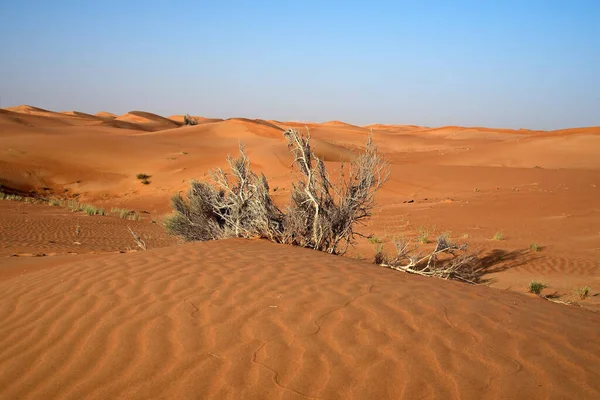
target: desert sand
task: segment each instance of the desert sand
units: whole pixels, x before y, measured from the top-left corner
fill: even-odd
[[[600,398],[600,156],[600,127],[584,127],[551,132],[470,127],[428,127],[375,124],[363,127],[335,121],[321,123],[199,117],[197,126],[183,126],[183,114],[166,117],[136,110],[119,116],[105,111],[95,114],[72,111],[55,112],[30,106],[0,109],[0,184],[5,192],[54,199],[72,199],[109,210],[113,206],[137,211],[139,221],[114,216],[91,216],[38,202],[0,201],[0,391],[0,398],[82,399],[129,398],[395,399]],[[333,172],[356,155],[370,133],[392,167],[390,179],[377,195],[377,209],[361,232],[376,235],[390,251],[394,236],[414,237],[426,231],[431,241],[443,231],[481,253],[487,271],[485,284],[478,286],[406,274],[373,265],[373,245],[364,238],[343,258],[258,240],[233,240],[184,244],[165,233],[160,219],[170,211],[169,196],[187,188],[191,179],[206,179],[208,169],[226,166],[226,154],[235,155],[240,140],[245,146],[255,171],[266,173],[276,202],[285,206],[292,179],[291,160],[282,132],[287,128],[310,129],[315,151]],[[546,296],[573,305],[558,304],[526,292],[531,279],[547,283]],[[129,228],[146,238],[150,250],[137,249]],[[581,300],[574,291],[587,285],[592,289],[589,297]],[[150,176],[147,186],[135,177],[139,172]],[[502,241],[492,238],[501,231]]]

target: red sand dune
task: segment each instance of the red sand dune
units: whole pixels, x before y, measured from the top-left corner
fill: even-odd
[[[372,125],[360,127],[338,122],[324,124],[233,118],[227,120],[199,118],[199,125],[183,127],[183,116],[162,117],[136,110],[119,117],[109,114],[59,113],[28,106],[0,110],[0,185],[25,193],[32,191],[50,198],[70,198],[106,208],[123,207],[143,215],[140,221],[75,213],[47,205],[0,201],[0,321],[0,398],[474,398],[599,398],[600,256],[600,158],[600,127],[545,132],[469,127],[432,128],[404,125]],[[341,165],[354,159],[372,129],[375,142],[390,164],[390,179],[377,195],[377,206],[361,234],[375,234],[389,252],[399,234],[415,240],[419,231],[427,233],[430,242],[442,231],[480,252],[488,264],[487,287],[425,279],[371,266],[374,246],[362,237],[346,258],[256,241],[233,241],[180,245],[160,225],[172,194],[187,189],[190,179],[206,179],[209,168],[226,167],[226,155],[235,155],[242,141],[255,171],[267,174],[275,201],[284,208],[295,173],[282,129],[310,127],[314,150],[335,177]],[[525,293],[531,279],[548,284],[544,293],[580,306],[564,306]],[[149,252],[129,252],[136,247],[128,227],[144,235],[153,243]],[[581,301],[574,290],[591,286],[591,296]],[[150,174],[148,186],[135,179],[138,173]],[[505,240],[491,240],[500,231]],[[536,243],[541,251],[529,250]]]
[[[114,122],[120,121],[118,122],[132,123],[152,131],[175,128],[181,125],[167,118],[162,117],[152,113],[137,111],[131,111],[115,118]]]
[[[200,124],[205,123],[207,123],[223,121],[223,119],[217,118],[206,118],[198,116],[190,116],[193,118]],[[168,117],[168,119],[180,125],[184,124],[184,119],[185,115],[181,114],[179,115],[173,115]]]
[[[600,392],[600,342],[596,341],[600,323],[600,315],[505,291],[411,276],[318,252],[257,241],[236,240],[179,246],[145,252],[67,259],[52,267],[31,272],[0,282],[3,298],[0,308],[0,395],[5,398],[129,398],[311,398],[334,399],[395,398],[493,399],[502,398],[595,398]]]
[[[103,119],[108,120],[117,118],[117,115],[108,112],[102,111],[97,113],[94,115]]]

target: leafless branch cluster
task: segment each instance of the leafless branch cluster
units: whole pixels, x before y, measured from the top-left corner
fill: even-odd
[[[342,167],[342,175],[339,184],[333,185],[322,160],[317,157],[311,149],[309,133],[301,134],[296,130],[288,129],[284,134],[294,159],[294,166],[300,171],[301,179],[293,185],[289,207],[284,214],[270,198],[268,182],[264,174],[259,176],[252,172],[244,148],[240,145],[240,157],[236,159],[228,158],[230,175],[219,169],[211,172],[213,184],[193,181],[185,199],[179,193],[172,198],[174,213],[166,222],[167,230],[188,240],[212,240],[230,237],[264,237],[276,242],[286,243],[328,252],[334,254],[344,254],[355,236],[354,226],[369,216],[374,204],[375,193],[389,177],[388,165],[379,155],[370,136],[367,142],[365,152],[351,162],[347,172]]]
[[[131,233],[137,246],[142,250],[147,250],[148,248],[146,241],[139,235],[133,231],[129,226],[128,229],[130,233]]]
[[[344,254],[355,236],[354,229],[357,223],[370,216],[374,203],[376,191],[384,184],[389,175],[388,164],[380,157],[370,135],[367,141],[365,152],[351,162],[347,172],[342,165],[340,181],[337,185],[333,185],[322,160],[315,155],[310,146],[310,133],[301,134],[296,130],[291,129],[284,132],[291,152],[294,157],[294,164],[301,174],[303,179],[293,184],[290,204],[284,220],[284,242],[319,250],[334,254]]]
[[[399,239],[395,240],[396,254],[393,258],[386,258],[380,251],[376,255],[376,261],[382,266],[396,270],[419,275],[444,279],[450,279],[459,280],[470,283],[477,283],[480,274],[478,270],[477,262],[478,258],[476,254],[467,252],[467,245],[463,244],[459,245],[451,243],[445,235],[441,235],[437,240],[435,248],[430,253],[422,254],[417,252],[418,246],[410,246],[410,242],[404,239]]]
[[[250,168],[250,162],[245,152],[243,145],[240,145],[240,156],[235,159],[229,156],[227,160],[230,168],[230,175],[219,168],[210,172],[214,185],[203,182],[193,181],[187,194],[186,199],[179,194],[174,195],[171,202],[175,213],[166,220],[166,226],[169,231],[191,241],[214,240],[231,237],[265,237],[275,241],[280,241],[283,216],[281,212],[274,204],[269,194],[269,188],[267,180],[264,175],[257,176]]]

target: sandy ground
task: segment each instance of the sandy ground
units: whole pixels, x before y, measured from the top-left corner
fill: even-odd
[[[600,346],[597,337],[600,325],[600,127],[544,132],[481,128],[372,125],[364,128],[335,121],[319,124],[256,120],[199,118],[197,127],[182,126],[183,115],[164,117],[136,110],[120,116],[107,113],[53,112],[29,106],[0,110],[0,184],[8,189],[105,207],[123,207],[140,213],[139,222],[111,216],[91,216],[48,205],[0,200],[0,321],[0,398],[467,398],[600,398]],[[478,250],[489,263],[486,285],[478,287],[406,275],[369,264],[374,246],[364,239],[344,258],[257,241],[236,240],[181,245],[160,226],[172,194],[186,189],[191,178],[205,179],[207,169],[225,165],[225,156],[236,153],[239,140],[244,142],[255,170],[267,174],[277,203],[285,204],[291,183],[290,157],[281,131],[287,127],[310,128],[315,150],[333,172],[355,155],[372,129],[375,142],[391,164],[392,176],[378,195],[378,207],[362,232],[376,235],[390,251],[394,236],[413,237],[426,230],[432,242],[442,231]],[[525,293],[532,278],[549,284],[544,293],[580,306],[564,306]],[[151,251],[137,251],[129,227],[149,240]],[[573,291],[586,285],[592,288],[590,297],[581,301]],[[135,179],[138,173],[150,174],[148,186]],[[504,240],[491,239],[500,231]],[[529,250],[535,242],[542,251]]]

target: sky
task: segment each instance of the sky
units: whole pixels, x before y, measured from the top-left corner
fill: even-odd
[[[513,128],[550,129],[600,125],[600,0],[358,1],[258,1],[50,1],[0,1],[0,108],[26,104],[57,111],[110,112],[120,114],[137,109],[166,116],[185,113],[220,118],[239,117],[320,122],[338,120],[360,125],[379,123],[436,126],[453,125]]]

